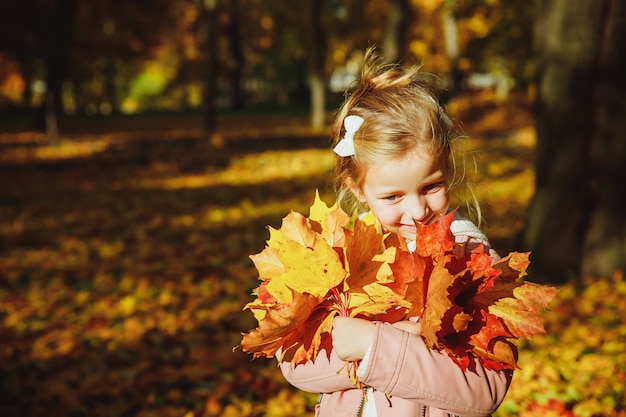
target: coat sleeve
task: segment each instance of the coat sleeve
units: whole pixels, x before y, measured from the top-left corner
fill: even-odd
[[[430,349],[426,346],[421,336],[414,335],[385,324],[377,324],[377,334],[371,348],[369,363],[361,379],[363,383],[389,395],[411,400],[455,414],[466,416],[486,416],[494,412],[503,400],[511,381],[512,371],[497,371],[484,369],[476,359],[475,371],[462,371],[448,355]]]
[[[354,389],[355,387],[348,374],[347,363],[340,359],[332,349],[329,356],[326,350],[321,350],[314,361],[309,362],[295,366],[290,363],[284,362],[279,362],[280,369],[285,378],[290,384],[303,391],[317,393],[326,393],[350,389]]]

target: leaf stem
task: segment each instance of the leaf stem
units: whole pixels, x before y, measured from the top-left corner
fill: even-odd
[[[335,287],[331,289],[332,295],[332,300],[336,309],[340,316],[349,317],[348,299],[349,295],[345,293],[340,292],[338,288]]]

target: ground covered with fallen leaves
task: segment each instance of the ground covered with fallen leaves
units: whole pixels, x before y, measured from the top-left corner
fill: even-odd
[[[242,307],[251,300],[250,291],[258,285],[257,273],[248,255],[261,252],[268,237],[267,224],[277,228],[290,209],[307,213],[317,187],[326,201],[334,201],[328,178],[332,162],[327,131],[311,132],[305,115],[241,115],[221,117],[217,134],[205,136],[191,117],[173,116],[73,121],[56,145],[49,144],[41,133],[14,129],[0,130],[0,416],[21,416],[302,416],[311,415],[316,396],[298,392],[285,382],[271,359],[255,359],[232,348],[241,342],[241,332],[255,327],[254,317]],[[559,415],[626,416],[626,281],[618,275],[564,286],[545,319],[548,334],[521,345],[518,373],[498,416]],[[462,120],[480,161],[477,191],[483,203],[486,230],[498,252],[515,250],[515,235],[523,226],[525,211],[533,191],[532,156],[535,142],[528,102],[521,99],[502,106],[488,96],[473,96],[455,100],[449,107]]]

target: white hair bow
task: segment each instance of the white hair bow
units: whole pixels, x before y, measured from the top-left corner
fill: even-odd
[[[354,145],[354,136],[365,120],[359,116],[353,115],[348,115],[344,120],[345,133],[344,137],[340,140],[333,150],[338,156],[345,157],[352,156],[355,154]]]

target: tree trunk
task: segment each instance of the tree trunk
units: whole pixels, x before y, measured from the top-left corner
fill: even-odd
[[[324,0],[310,0],[311,14],[311,27],[312,31],[311,50],[309,81],[311,93],[310,103],[311,107],[311,127],[314,129],[320,129],[324,126],[325,120],[326,81],[325,72],[326,40],[324,35],[323,20]]]
[[[531,275],[538,281],[562,282],[585,275],[608,277],[616,270],[625,268],[626,258],[626,228],[623,168],[626,158],[626,82],[623,75],[626,71],[623,53],[626,36],[626,3],[619,0],[537,0],[535,36],[537,57],[537,127],[536,190],[522,237],[522,245],[533,251],[531,258]]]
[[[103,76],[104,88],[103,100],[110,105],[110,114],[119,114],[119,108],[117,104],[115,83],[116,71],[115,59],[112,53],[106,57],[104,72]]]
[[[68,73],[70,54],[78,5],[76,0],[71,0],[59,5],[52,2],[43,4],[43,8],[39,10],[43,15],[39,16],[43,21],[42,25],[37,28],[37,34],[46,73],[46,91],[44,103],[44,119],[49,143],[57,144],[59,137],[59,118],[64,115],[62,87]]]
[[[230,0],[230,20],[227,29],[229,40],[230,51],[233,62],[230,73],[232,92],[232,97],[231,106],[232,110],[242,110],[245,106],[245,99],[244,92],[242,88],[242,80],[243,68],[245,61],[241,36],[240,31],[240,16],[242,11],[238,0]]]
[[[218,34],[216,17],[218,0],[205,0],[201,5],[201,33],[203,37],[204,45],[203,52],[205,57],[204,62],[203,87],[202,96],[202,119],[203,127],[206,132],[213,132],[216,127],[216,116],[215,101],[217,73],[217,38]]]
[[[59,119],[64,113],[62,98],[62,88],[66,65],[64,60],[56,56],[52,56],[45,60],[47,73],[46,76],[46,90],[43,104],[45,127],[48,144],[59,145]]]
[[[391,0],[387,20],[387,24],[383,41],[383,58],[386,62],[395,63],[399,63],[406,57],[408,50],[408,42],[409,38],[408,33],[411,21],[411,9],[409,0]]]
[[[56,98],[58,93],[52,90],[48,90],[45,95],[44,108],[45,125],[47,142],[52,145],[55,146],[59,145],[58,112],[59,107],[57,104],[58,100]]]
[[[462,74],[459,67],[459,51],[458,28],[456,17],[456,0],[445,0],[442,15],[442,21],[445,39],[445,46],[446,54],[450,64],[450,70],[448,76],[448,86],[450,91],[446,95],[446,101],[455,96],[460,91],[462,79]]]
[[[583,247],[584,256],[582,264],[582,274],[587,275],[608,276],[618,269],[626,269],[626,185],[624,181],[624,170],[626,163],[626,86],[626,59],[624,52],[626,45],[626,3],[620,0],[609,0],[606,6],[601,39],[598,50],[598,63],[594,101],[596,105],[593,110],[594,126],[590,158],[593,173],[592,184],[595,201]]]

